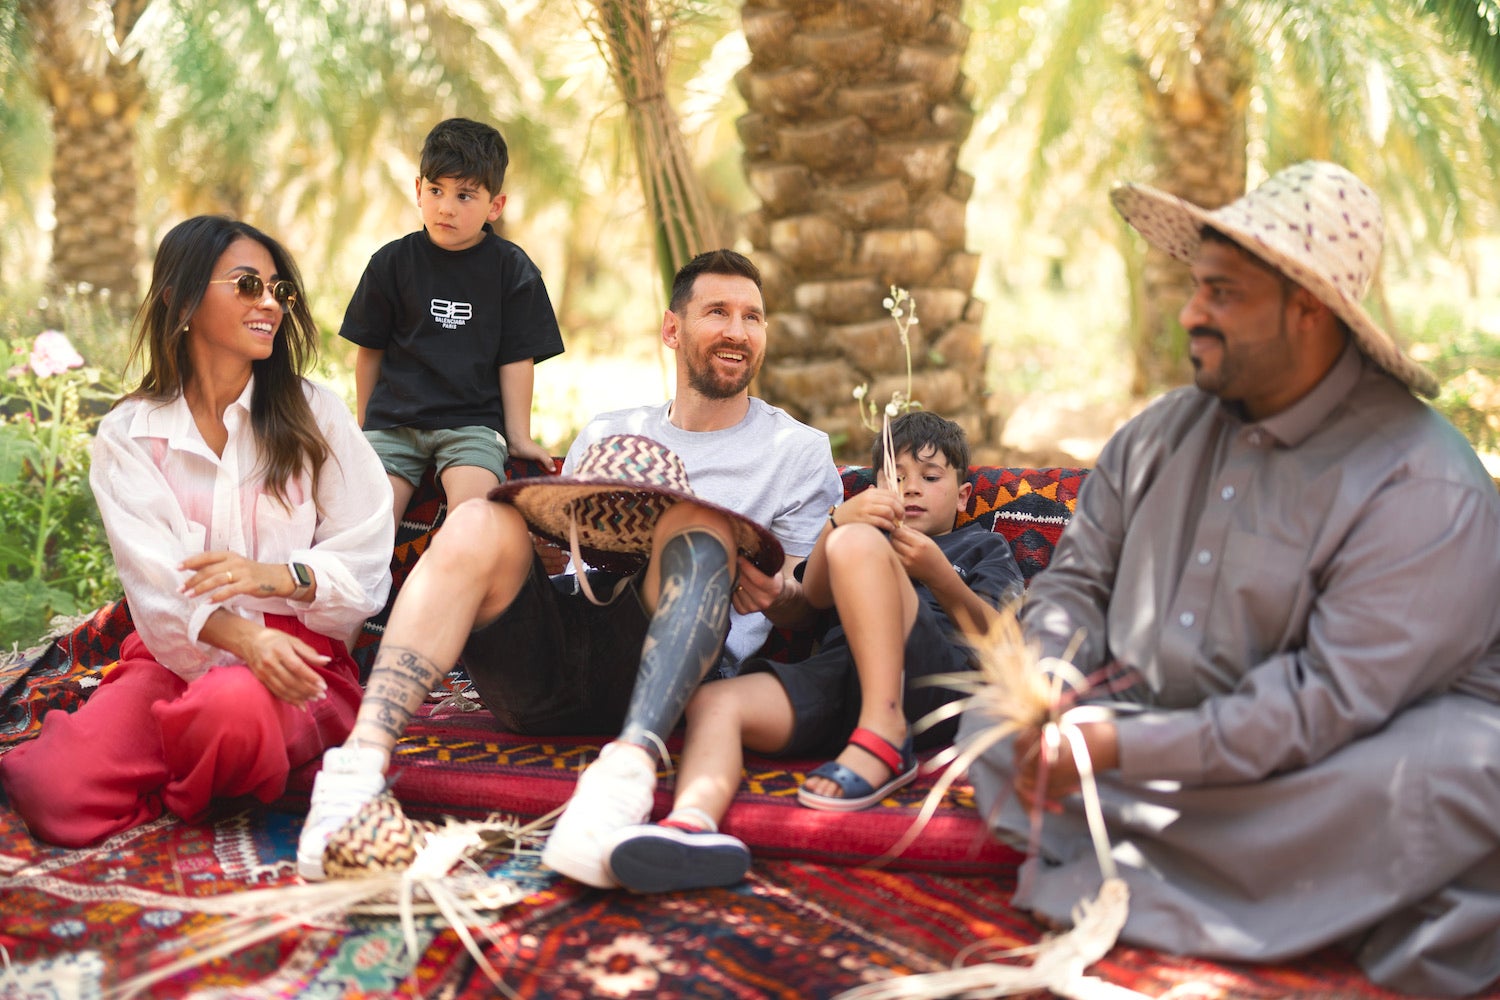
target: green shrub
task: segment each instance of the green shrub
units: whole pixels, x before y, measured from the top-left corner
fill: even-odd
[[[45,315],[58,315],[44,300],[32,309],[6,308],[0,329],[7,352],[0,375],[0,521],[6,528],[0,539],[0,641],[5,649],[29,646],[47,631],[53,616],[80,614],[118,596],[120,590],[104,530],[88,482],[90,446],[96,423],[118,393],[118,377],[87,363],[73,347],[74,342],[104,345],[119,325],[108,311],[76,302],[61,313],[78,321],[79,337],[54,329],[41,329]],[[73,297],[89,298],[86,290]],[[118,354],[112,370],[119,371]]]

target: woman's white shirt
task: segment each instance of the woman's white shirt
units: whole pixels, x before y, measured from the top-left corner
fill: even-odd
[[[189,681],[215,665],[237,662],[233,655],[198,640],[205,621],[219,607],[259,622],[265,613],[294,616],[313,631],[351,643],[362,622],[383,607],[392,584],[389,569],[394,539],[391,487],[381,464],[346,406],[329,389],[304,381],[305,393],[330,450],[314,497],[311,476],[305,470],[287,483],[288,507],[264,488],[261,454],[249,421],[254,378],[223,415],[229,438],[220,457],[205,443],[182,396],[165,403],[139,399],[123,401],[100,422],[93,447],[90,479],[136,629],[155,659]],[[178,592],[190,573],[177,568],[189,554],[225,549],[266,564],[305,563],[316,573],[317,591],[313,602],[292,602],[285,598],[238,595],[219,605]]]

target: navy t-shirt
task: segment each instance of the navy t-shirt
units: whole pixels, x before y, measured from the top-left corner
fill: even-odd
[[[366,407],[364,429],[407,427],[427,430],[477,426],[503,431],[505,425],[497,371],[505,364],[530,358],[537,363],[563,352],[561,335],[540,271],[519,246],[501,238],[486,224],[484,237],[473,247],[453,252],[434,246],[424,229],[387,244],[373,255],[348,306],[339,335],[360,346],[383,351],[380,374]]]

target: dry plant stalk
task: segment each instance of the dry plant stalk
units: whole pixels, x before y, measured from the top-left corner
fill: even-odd
[[[654,225],[658,263],[666,284],[670,287],[672,275],[699,251],[725,245],[717,219],[682,134],[680,121],[667,96],[671,33],[687,13],[682,4],[658,0],[587,0],[587,8],[580,10],[598,48],[607,61],[621,97],[647,207]]]
[[[894,390],[883,410],[887,421],[894,416],[916,409],[922,409],[922,405],[912,398],[912,369],[910,327],[919,323],[915,301],[905,289],[892,285],[890,289],[890,295],[883,299],[882,305],[892,317],[903,349],[906,365],[906,388]],[[875,430],[874,418],[880,407],[870,395],[870,383],[862,383],[853,390],[863,425],[870,430]]]
[[[970,636],[979,663],[976,671],[934,677],[933,681],[968,692],[967,696],[929,714],[919,725],[928,726],[965,711],[978,711],[995,722],[961,747],[957,745],[933,759],[943,770],[909,831],[875,863],[880,865],[900,855],[920,834],[952,784],[966,774],[969,766],[1001,741],[1026,731],[1040,731],[1043,765],[1068,744],[1079,770],[1087,818],[1104,878],[1097,898],[1080,901],[1073,911],[1073,929],[1025,948],[1002,951],[991,958],[1034,955],[1030,966],[1005,965],[992,961],[944,972],[894,978],[855,988],[839,995],[838,1000],[922,1000],[949,997],[975,998],[1002,997],[1044,989],[1074,1000],[1123,1000],[1144,995],[1084,974],[1084,970],[1105,956],[1114,946],[1128,914],[1128,886],[1117,874],[1110,851],[1090,761],[1075,720],[1088,717],[1089,707],[1063,712],[1065,686],[1079,695],[1089,687],[1087,679],[1065,659],[1044,658],[1024,638],[1013,607],[991,615],[982,635]],[[1033,810],[1032,851],[1040,836],[1040,810]],[[978,941],[954,961],[960,965],[986,944]]]
[[[876,486],[899,494],[899,479],[890,427],[892,415],[887,411],[883,419],[881,433],[882,463],[876,482]]]
[[[420,957],[415,922],[417,913],[440,913],[499,992],[508,997],[517,996],[484,955],[469,928],[478,927],[491,945],[503,950],[505,944],[489,928],[492,919],[482,915],[518,903],[526,894],[511,880],[488,874],[474,859],[489,853],[534,854],[561,808],[526,825],[497,815],[482,821],[427,823],[409,820],[388,791],[369,803],[329,841],[329,881],[232,893],[237,916],[176,941],[163,950],[181,957],[115,985],[104,994],[105,1000],[126,1000],[173,976],[309,924],[337,921],[349,915],[398,916],[409,956],[413,963]],[[365,859],[361,866],[352,861],[356,853]]]

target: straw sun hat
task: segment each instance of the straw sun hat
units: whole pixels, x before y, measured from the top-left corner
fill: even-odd
[[[771,575],[779,570],[785,557],[780,543],[766,528],[734,511],[696,497],[681,459],[663,444],[641,435],[621,434],[604,437],[584,450],[572,475],[525,478],[506,482],[490,492],[489,499],[514,505],[536,533],[568,550],[571,530],[576,529],[580,552],[589,565],[622,572],[639,567],[650,554],[653,527],[662,513],[679,501],[689,501],[727,516],[735,529],[738,547],[761,571]]]
[[[1434,397],[1439,389],[1435,377],[1406,355],[1360,304],[1370,286],[1382,252],[1384,223],[1380,207],[1372,191],[1345,168],[1326,162],[1306,161],[1278,172],[1254,190],[1219,210],[1207,210],[1160,190],[1137,184],[1119,186],[1110,195],[1115,208],[1149,243],[1181,261],[1192,264],[1199,251],[1201,230],[1205,225],[1215,229],[1316,296],[1348,325],[1359,349],[1376,364],[1418,393]]]

